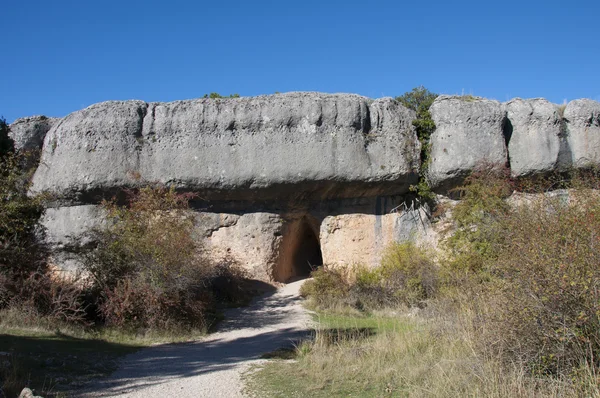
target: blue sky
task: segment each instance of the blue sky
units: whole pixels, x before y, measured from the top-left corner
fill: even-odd
[[[437,93],[473,94],[504,101],[513,97],[545,97],[556,103],[583,97],[600,100],[600,0],[546,1],[372,1],[335,0],[271,1],[260,0],[200,1],[105,0],[101,1],[49,1],[5,0],[0,8],[2,27],[0,42],[3,60],[0,64],[0,112],[10,123],[16,118],[36,114],[62,116],[97,102],[113,99],[141,99],[147,101],[168,101],[198,97],[210,92],[247,96],[292,91],[350,92],[372,97],[397,96],[420,84]]]

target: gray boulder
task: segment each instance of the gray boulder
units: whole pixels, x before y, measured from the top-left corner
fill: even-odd
[[[199,192],[206,200],[259,200],[298,201],[404,193],[417,180],[420,148],[412,123],[415,114],[390,98],[375,100],[348,94],[289,93],[276,95],[233,99],[204,99],[148,104],[141,101],[109,102],[97,104],[68,116],[46,135],[41,164],[33,179],[33,192],[48,190],[60,198],[73,202],[94,203],[98,197],[125,188],[156,182],[174,185],[180,189]]]
[[[600,166],[600,102],[594,101],[590,99],[580,99],[569,102],[564,111],[564,116],[567,127],[568,135],[568,154],[573,166],[579,168],[583,168]]]
[[[515,177],[546,173],[554,171],[558,166],[563,128],[562,119],[557,106],[544,99],[539,98],[526,100],[516,98],[506,103],[508,132],[510,136],[508,151],[510,161],[511,173]]]
[[[507,149],[503,130],[506,118],[506,112],[501,104],[497,101],[490,100],[468,96],[450,96],[442,95],[435,100],[430,109],[436,128],[430,139],[431,147],[427,175],[430,185],[437,191],[443,192],[461,183],[464,178],[477,167],[483,166],[498,167],[504,167],[507,161]]]
[[[15,149],[28,151],[31,150],[41,150],[45,136],[50,129],[61,120],[58,118],[49,118],[45,116],[33,116],[15,120],[10,126],[10,135],[15,143]]]

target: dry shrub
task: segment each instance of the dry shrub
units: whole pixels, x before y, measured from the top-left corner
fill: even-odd
[[[461,189],[463,199],[453,213],[458,230],[449,241],[452,255],[448,275],[451,288],[446,288],[444,293],[456,296],[467,293],[471,302],[469,310],[475,311],[475,339],[483,352],[491,352],[507,363],[516,363],[532,372],[550,374],[568,374],[580,366],[596,366],[600,353],[600,249],[600,198],[597,192],[587,188],[599,185],[594,173],[588,171],[571,180],[569,185],[579,187],[570,191],[568,200],[552,194],[540,194],[518,206],[508,204],[505,200],[514,184],[502,174],[476,172]]]
[[[173,189],[157,186],[144,188],[136,192],[129,192],[128,205],[119,207],[114,201],[103,203],[110,220],[107,226],[94,232],[93,240],[97,242],[97,248],[87,256],[85,267],[91,276],[96,294],[96,305],[102,321],[111,326],[136,329],[143,328],[159,329],[196,328],[207,328],[214,315],[217,300],[235,302],[240,294],[240,285],[245,275],[233,260],[215,264],[208,260],[194,233],[193,214],[189,211],[188,202],[192,195],[178,193]]]
[[[600,354],[600,200],[597,193],[583,190],[571,193],[571,204],[565,203],[559,199],[545,196],[530,204],[518,207],[498,222],[498,232],[504,235],[498,246],[497,259],[489,266],[498,281],[490,287],[490,294],[495,297],[487,318],[494,326],[487,329],[493,333],[486,338],[511,359],[522,363],[534,371],[554,373],[569,372],[585,363],[596,364]]]
[[[15,312],[17,310],[26,316],[44,317],[51,321],[82,323],[85,317],[85,307],[81,299],[81,288],[74,284],[53,278],[47,262],[48,250],[44,243],[44,230],[38,225],[38,221],[44,210],[45,195],[31,196],[27,195],[34,164],[31,153],[19,153],[9,150],[0,154],[0,310]]]

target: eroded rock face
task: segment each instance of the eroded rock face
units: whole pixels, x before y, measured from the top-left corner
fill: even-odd
[[[504,130],[506,118],[506,112],[500,102],[467,96],[442,96],[438,97],[431,106],[430,111],[436,126],[436,130],[431,137],[430,162],[428,168],[428,178],[431,185],[438,191],[444,191],[457,185],[472,171],[476,168],[484,165],[494,167],[504,167],[507,162],[507,151]]]
[[[90,243],[89,233],[92,229],[100,227],[106,222],[104,212],[99,206],[93,205],[84,205],[79,206],[52,208],[47,208],[39,223],[45,228],[46,241],[54,249],[64,250],[77,249]]]
[[[533,99],[525,100],[518,98],[506,103],[508,123],[506,132],[509,136],[508,150],[512,175],[516,177],[549,173],[559,168],[560,154],[564,132],[564,125],[557,105],[551,103],[544,99]]]
[[[372,267],[379,265],[385,250],[391,242],[423,242],[432,227],[425,209],[421,208],[394,212],[380,215],[372,214],[345,214],[329,216],[324,219],[320,227],[321,245],[324,263],[341,266],[350,266],[354,264],[360,264]]]
[[[224,261],[235,261],[255,278],[268,281],[276,280],[274,273],[279,256],[279,249],[282,238],[282,230],[285,222],[280,214],[261,212],[243,214],[207,213],[197,213],[196,220],[196,228],[203,236],[203,244],[209,257],[215,262]]]
[[[10,126],[10,136],[15,142],[15,149],[20,151],[41,150],[45,136],[50,129],[61,120],[58,118],[49,118],[45,116],[34,116],[17,119]]]
[[[412,124],[415,114],[392,99],[371,100],[357,95],[306,93],[291,93],[278,95],[233,99],[206,99],[148,104],[140,101],[108,102],[97,104],[67,116],[46,135],[41,165],[34,176],[33,192],[47,190],[67,201],[89,203],[95,201],[94,196],[124,188],[157,182],[171,184],[185,190],[199,191],[206,200],[277,200],[302,201],[341,197],[355,197],[406,192],[418,177],[420,147]]]
[[[61,271],[68,277],[77,275],[83,268],[84,254],[90,249],[89,245],[93,243],[93,238],[90,233],[93,229],[101,227],[107,222],[105,213],[99,206],[93,205],[47,208],[40,221],[45,233],[45,241],[51,253],[50,263],[54,265],[57,271]]]
[[[580,99],[569,102],[564,111],[564,116],[567,127],[568,136],[567,140],[568,144],[568,154],[574,167],[580,168],[595,167],[600,166],[600,103],[589,99]]]
[[[115,101],[97,104],[56,121],[32,118],[17,120],[13,134],[24,137],[40,137],[46,133],[41,163],[35,174],[33,192],[48,190],[57,198],[42,220],[56,265],[75,272],[82,264],[78,252],[87,248],[89,230],[106,222],[98,201],[129,188],[159,182],[199,194],[192,202],[195,219],[195,233],[212,261],[236,261],[258,280],[285,282],[308,274],[311,268],[320,264],[345,265],[360,263],[376,267],[389,243],[411,240],[435,247],[443,234],[430,221],[425,207],[412,207],[417,201],[407,193],[409,185],[417,182],[420,147],[412,124],[415,114],[389,98],[375,101],[356,95],[303,93],[232,99],[205,99],[151,104],[140,101]],[[431,113],[437,129],[432,136],[427,178],[439,194],[457,186],[474,169],[481,166],[504,167],[509,164],[514,177],[543,174],[572,167],[600,166],[600,104],[590,100],[571,101],[561,115],[560,108],[543,99],[515,100],[504,103],[471,97],[441,96],[432,104]],[[21,147],[34,146],[35,139],[23,137]]]

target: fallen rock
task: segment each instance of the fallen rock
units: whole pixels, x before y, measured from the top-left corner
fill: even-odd
[[[31,389],[27,388],[24,388],[21,392],[19,396],[19,398],[42,398],[42,397],[34,395],[34,394]]]
[[[456,186],[477,167],[483,166],[496,167],[504,167],[507,162],[507,152],[504,131],[506,112],[501,104],[497,101],[490,100],[468,96],[450,96],[442,95],[435,100],[430,109],[431,114],[436,126],[436,130],[431,137],[431,147],[427,177],[431,186],[438,192],[444,192]]]

